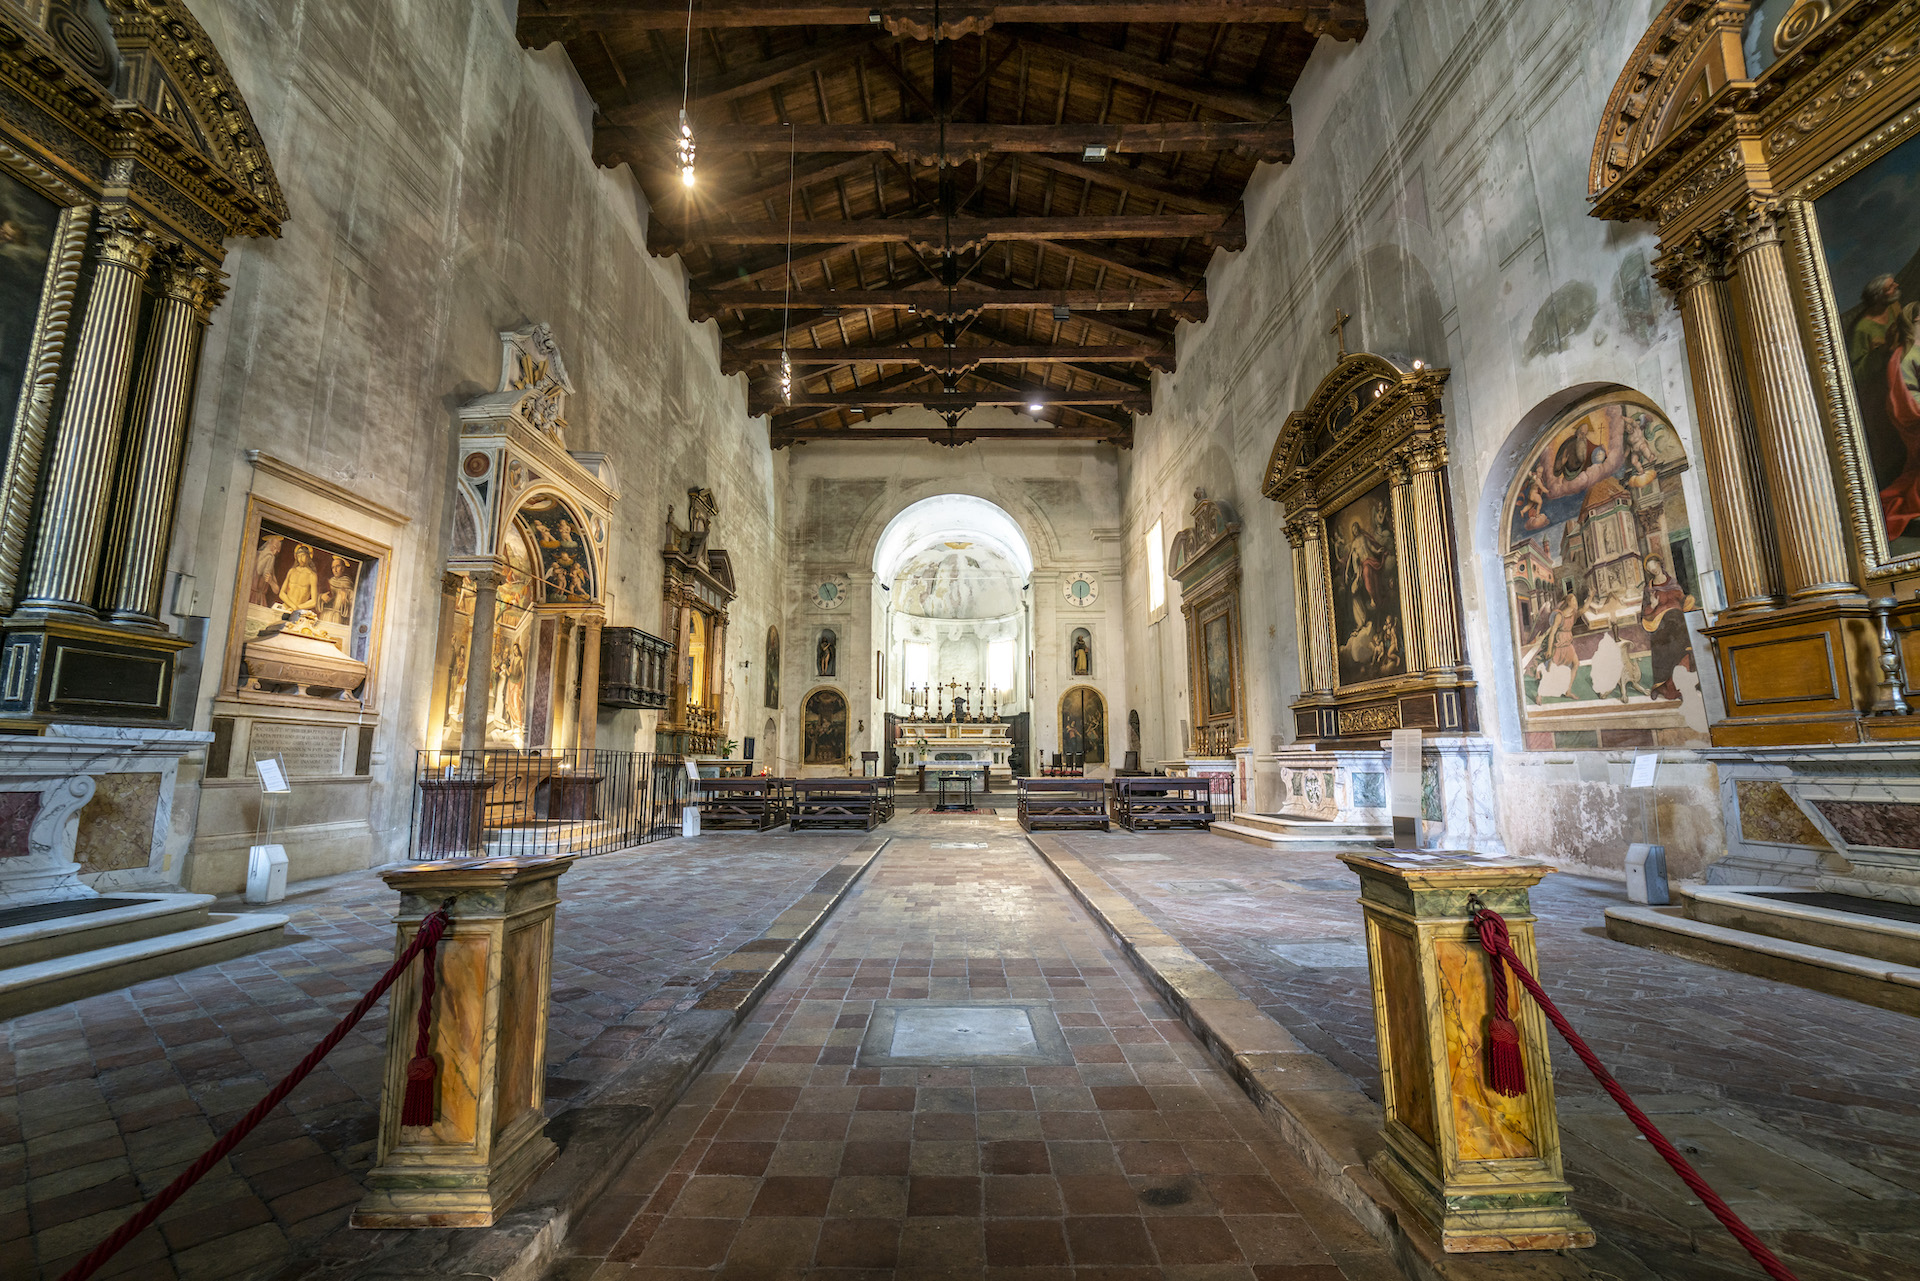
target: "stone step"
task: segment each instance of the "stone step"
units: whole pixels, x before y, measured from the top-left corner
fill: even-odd
[[[205,926],[215,896],[202,894],[113,893],[97,898],[70,900],[57,906],[76,910],[36,921],[0,928],[0,971],[63,956]],[[100,907],[108,899],[120,906]]]
[[[1681,891],[1690,919],[1902,966],[1920,967],[1920,923],[1821,904],[1837,897],[1820,891],[1793,890],[1783,887],[1682,886]]]
[[[1728,969],[1820,991],[1907,1014],[1920,1015],[1920,969],[1830,948],[1787,940],[1689,918],[1681,907],[1630,906],[1609,907],[1605,912],[1607,936],[1617,941],[1644,946]]]
[[[207,925],[108,945],[0,970],[0,1020],[277,946],[282,940],[287,916],[268,913],[210,914]]]
[[[1232,820],[1216,820],[1211,827],[1213,833],[1269,847],[1297,844],[1373,843],[1391,838],[1391,829],[1381,825],[1344,823],[1322,820],[1296,819],[1281,815],[1240,812],[1236,811]]]

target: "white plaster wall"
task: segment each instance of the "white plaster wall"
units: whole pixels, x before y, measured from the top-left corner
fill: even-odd
[[[784,508],[788,515],[790,634],[807,639],[804,653],[790,646],[783,674],[785,738],[795,759],[800,755],[800,707],[807,691],[826,682],[844,690],[868,727],[849,752],[880,749],[885,703],[872,685],[872,638],[885,636],[871,568],[880,536],[893,516],[917,501],[942,494],[968,494],[996,503],[1020,525],[1036,566],[1026,595],[1031,611],[1034,661],[1032,736],[1035,752],[1058,750],[1058,700],[1072,684],[1092,684],[1108,703],[1110,757],[1124,750],[1126,660],[1120,554],[1120,450],[1078,442],[991,441],[950,448],[922,441],[812,442],[789,451]],[[841,663],[839,679],[824,682],[812,676],[812,638],[820,627],[858,616],[866,642],[853,651],[842,633],[842,654],[861,653],[860,671]],[[1090,681],[1069,676],[1067,635],[1081,625],[1094,635],[1095,675]],[[813,585],[838,572],[853,581],[851,606],[824,613],[813,606]],[[1091,609],[1068,607],[1062,596],[1062,582],[1083,569],[1099,575],[1100,595]],[[981,410],[968,417],[968,427],[1030,425],[1027,417],[1005,410]],[[928,410],[910,409],[879,417],[881,427],[905,427],[939,422]]]
[[[745,416],[744,379],[720,376],[716,327],[688,322],[681,265],[645,253],[646,203],[627,170],[601,171],[590,160],[591,106],[561,48],[524,52],[513,38],[511,5],[488,0],[193,1],[250,104],[292,212],[280,240],[235,242],[227,260],[231,290],[208,335],[170,567],[196,578],[211,623],[196,724],[203,728],[221,664],[250,469],[244,451],[257,448],[408,515],[389,573],[372,803],[375,861],[403,856],[409,823],[412,755],[423,739],[439,609],[438,576],[448,547],[456,406],[497,383],[499,329],[550,321],[578,393],[569,403],[570,447],[608,453],[621,485],[608,583],[610,623],[662,632],[660,544],[670,504],[684,525],[687,487],[712,487],[720,510],[711,545],[731,551],[740,589],[728,637],[728,736],[762,735],[762,651],[768,624],[779,622],[785,551],[780,509],[787,458],[767,450],[764,422]],[[651,712],[603,716],[601,747],[652,749]],[[173,840],[182,845],[195,829],[197,763],[184,772]],[[195,884],[229,889],[230,869]]]
[[[1178,372],[1155,376],[1155,413],[1137,421],[1135,449],[1122,457],[1128,636],[1148,758],[1174,753],[1186,707],[1185,643],[1175,582],[1164,622],[1146,621],[1144,535],[1159,518],[1169,539],[1186,521],[1195,485],[1233,501],[1243,517],[1244,608],[1253,745],[1261,752],[1292,736],[1287,706],[1298,693],[1292,573],[1278,506],[1259,496],[1259,483],[1281,424],[1329,370],[1337,353],[1329,329],[1336,306],[1352,314],[1347,346],[1452,367],[1446,399],[1469,656],[1480,684],[1483,727],[1496,745],[1503,837],[1513,851],[1616,867],[1640,802],[1620,788],[1627,753],[1528,753],[1519,727],[1496,531],[1498,511],[1521,450],[1551,412],[1584,390],[1615,383],[1648,394],[1678,427],[1693,461],[1686,490],[1704,568],[1717,569],[1677,314],[1646,278],[1655,243],[1650,227],[1604,223],[1586,215],[1587,165],[1603,102],[1656,4],[1641,0],[1549,5],[1525,0],[1372,0],[1369,33],[1357,46],[1321,41],[1293,97],[1299,153],[1291,167],[1263,166],[1247,193],[1249,248],[1216,256],[1209,274],[1210,321],[1180,327]],[[1713,767],[1669,750],[1664,809],[1715,815]],[[1717,821],[1676,823],[1675,870],[1693,873],[1724,844]]]

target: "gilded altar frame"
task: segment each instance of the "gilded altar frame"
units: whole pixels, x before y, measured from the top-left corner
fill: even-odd
[[[1441,393],[1449,372],[1416,362],[1408,368],[1373,353],[1343,355],[1301,408],[1289,416],[1277,438],[1263,480],[1262,494],[1282,505],[1294,571],[1301,697],[1293,703],[1296,736],[1303,742],[1376,742],[1398,728],[1419,728],[1444,735],[1479,732],[1475,687],[1463,643]]]
[[[1842,321],[1846,306],[1830,281],[1816,202],[1920,134],[1920,5],[1913,0],[1795,0],[1770,28],[1759,3],[1748,0],[1672,0],[1652,21],[1616,84],[1600,124],[1589,173],[1595,217],[1656,224],[1661,246],[1655,274],[1681,310],[1727,605],[1709,628],[1728,714],[1710,729],[1715,744],[1748,746],[1920,739],[1919,718],[1874,715],[1881,676],[1867,595],[1907,597],[1892,613],[1909,674],[1916,669],[1920,550],[1896,551],[1887,535]]]
[[[1242,525],[1230,504],[1209,498],[1204,489],[1196,489],[1189,524],[1172,538],[1167,572],[1181,584],[1181,609],[1186,625],[1192,731],[1186,751],[1196,757],[1228,757],[1248,743],[1241,616],[1241,572],[1239,541]]]

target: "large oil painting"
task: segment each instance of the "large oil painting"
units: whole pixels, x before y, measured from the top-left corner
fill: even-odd
[[[1920,344],[1914,340],[1920,329],[1920,137],[1895,149],[1813,202],[1828,275],[1839,314],[1843,353],[1853,392],[1862,451],[1891,557],[1920,555]]]
[[[804,762],[808,765],[835,765],[844,763],[848,758],[847,747],[848,705],[844,695],[836,689],[818,689],[808,696],[804,705]]]
[[[1406,673],[1404,653],[1405,624],[1400,611],[1398,566],[1389,487],[1384,481],[1326,520],[1332,576],[1332,600],[1340,686],[1350,686]]]
[[[1533,442],[1509,493],[1504,529],[1505,562],[1523,719],[1534,748],[1621,747],[1692,743],[1703,738],[1707,720],[1684,615],[1696,606],[1696,552],[1681,481],[1688,464],[1677,430],[1650,404],[1624,393],[1610,393],[1582,402],[1557,418]]]
[[[1204,670],[1207,702],[1206,714],[1209,718],[1230,717],[1234,712],[1230,619],[1229,614],[1222,612],[1207,620],[1202,627]]]
[[[0,172],[0,454],[5,452],[25,376],[54,234],[60,213],[59,207],[9,175]]]
[[[369,677],[373,669],[380,606],[379,587],[386,551],[341,530],[313,522],[292,511],[257,499],[251,501],[237,575],[229,645],[227,689],[247,698],[370,702]]]
[[[1068,690],[1061,700],[1061,749],[1064,757],[1084,757],[1084,764],[1105,764],[1107,745],[1106,711],[1102,695],[1090,687],[1078,686]]]

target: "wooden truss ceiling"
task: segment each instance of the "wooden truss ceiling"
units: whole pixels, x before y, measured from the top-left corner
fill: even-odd
[[[1130,2],[1097,0],[1020,4],[806,4],[785,0],[694,0],[688,113],[697,146],[697,183],[683,186],[674,157],[688,55],[686,0],[521,0],[518,37],[529,48],[562,41],[598,106],[594,152],[601,165],[631,164],[651,203],[650,249],[680,256],[691,274],[690,316],[721,323],[725,369],[750,375],[750,412],[770,414],[775,447],[812,439],[927,437],[951,444],[986,436],[1131,442],[1132,415],[1151,408],[1151,371],[1173,369],[1175,323],[1207,317],[1204,271],[1214,249],[1245,246],[1242,195],[1258,161],[1288,162],[1294,146],[1287,98],[1319,36],[1356,41],[1366,30],[1364,0]],[[1039,406],[1031,429],[969,429],[960,422],[972,406]],[[890,428],[882,416],[908,404],[933,408],[948,424],[936,433]],[[792,396],[780,392],[782,348],[792,359]]]

